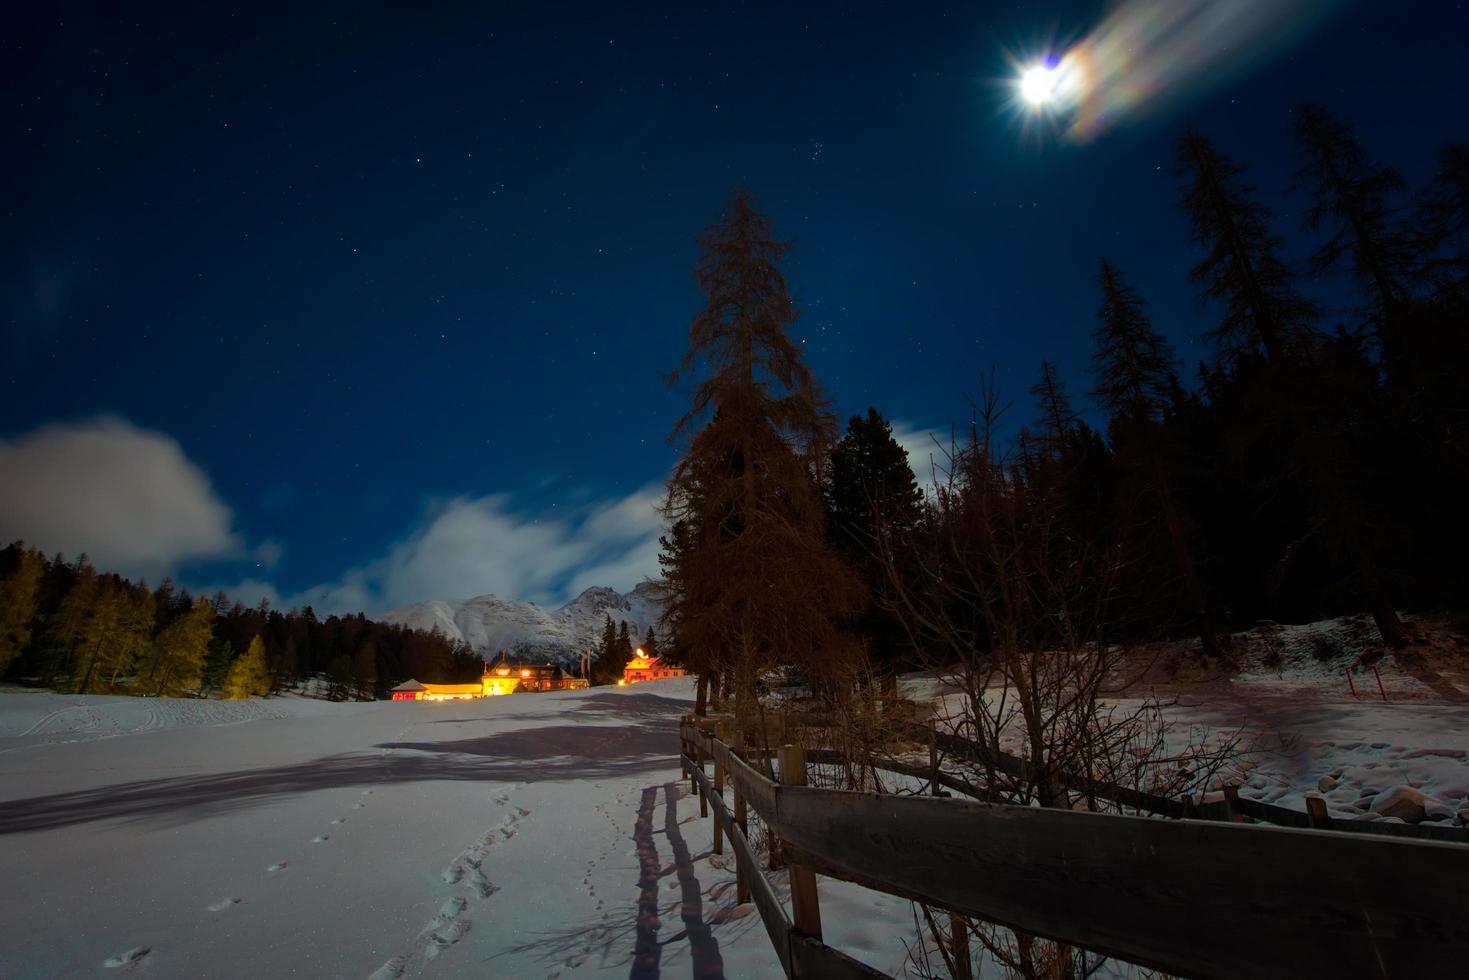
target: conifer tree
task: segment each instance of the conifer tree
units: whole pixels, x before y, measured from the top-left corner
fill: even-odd
[[[834,423],[790,330],[798,317],[779,264],[790,246],[775,239],[772,221],[756,209],[752,195],[741,187],[731,194],[721,220],[702,234],[695,276],[706,298],[705,306],[694,318],[681,372],[701,375],[690,412],[677,424],[675,435],[694,433],[671,479],[666,513],[671,522],[685,521],[689,534],[668,579],[667,620],[684,655],[692,659],[701,679],[697,710],[701,712],[708,678],[721,669],[731,674],[738,715],[750,718],[760,670],[780,663],[800,667],[813,682],[837,682],[850,662],[852,645],[837,626],[855,604],[856,581],[826,545],[822,500],[817,480]]]
[[[1219,301],[1225,312],[1221,323],[1212,333],[1228,360],[1262,351],[1268,359],[1279,363],[1308,342],[1316,307],[1295,292],[1288,267],[1278,255],[1282,240],[1270,231],[1268,211],[1251,197],[1251,190],[1243,182],[1244,167],[1220,153],[1209,140],[1190,129],[1179,142],[1179,170],[1188,183],[1181,205],[1193,224],[1195,239],[1208,253],[1190,272],[1205,297]]]
[[[231,666],[239,654],[234,645],[228,638],[219,635],[216,628],[216,634],[211,640],[206,651],[205,662],[201,676],[201,688],[204,692],[221,691]]]
[[[1345,122],[1318,106],[1303,103],[1296,108],[1295,135],[1303,162],[1296,174],[1298,183],[1310,194],[1312,202],[1306,216],[1306,226],[1314,230],[1325,229],[1330,236],[1311,259],[1317,272],[1347,272],[1359,282],[1368,295],[1386,356],[1391,357],[1394,344],[1391,334],[1408,298],[1408,286],[1412,273],[1413,251],[1403,232],[1395,198],[1406,186],[1399,172],[1375,162]]]
[[[887,578],[881,555],[889,552],[902,559],[919,524],[924,500],[903,447],[893,437],[891,425],[871,406],[865,416],[851,416],[846,432],[831,454],[827,485],[828,531],[833,547],[841,554],[863,584],[867,607],[854,623],[857,634],[868,641],[868,653],[875,666],[887,677],[892,668],[913,650],[906,630],[883,602]]]
[[[650,658],[657,659],[661,657],[653,627],[649,625],[642,643],[642,648],[646,656]]]
[[[12,547],[16,553],[15,568],[0,581],[0,675],[4,674],[12,662],[30,646],[34,624],[38,615],[38,590],[46,566],[41,553],[18,542]]]
[[[378,677],[377,662],[377,648],[371,637],[362,640],[353,656],[353,679],[358,699],[367,700],[373,698]]]
[[[1103,301],[1098,313],[1100,324],[1093,334],[1096,347],[1092,363],[1097,385],[1092,393],[1112,417],[1114,434],[1136,444],[1138,461],[1152,497],[1164,519],[1177,568],[1206,656],[1218,656],[1221,652],[1213,626],[1181,506],[1175,496],[1168,464],[1164,456],[1162,420],[1178,388],[1172,353],[1164,337],[1153,329],[1143,298],[1109,261],[1102,259],[1099,280]]]
[[[1383,639],[1394,648],[1406,645],[1408,634],[1396,612],[1371,549],[1372,538],[1357,483],[1361,478],[1341,430],[1340,409],[1361,398],[1341,399],[1331,386],[1353,387],[1349,369],[1340,344],[1325,346],[1322,372],[1309,371],[1321,345],[1310,328],[1316,307],[1296,294],[1287,267],[1278,255],[1281,240],[1270,232],[1267,211],[1254,200],[1240,179],[1243,168],[1218,152],[1205,138],[1190,130],[1179,143],[1180,170],[1190,184],[1182,202],[1198,241],[1209,253],[1191,272],[1205,297],[1221,303],[1224,319],[1214,334],[1227,364],[1264,357],[1250,390],[1255,418],[1280,429],[1277,450],[1289,465],[1299,465],[1301,492],[1322,523],[1330,527],[1332,544],[1346,557]]]
[[[599,684],[613,684],[621,675],[622,664],[616,663],[617,657],[618,636],[616,627],[609,615],[605,615],[602,636],[597,648],[597,654],[593,669],[595,682]]]
[[[99,589],[98,578],[92,567],[82,555],[72,567],[75,574],[70,587],[54,613],[47,618],[42,638],[41,663],[43,684],[54,684],[57,678],[69,676]]]
[[[122,607],[127,598],[123,587],[110,576],[102,580],[83,627],[77,645],[79,653],[70,688],[78,693],[88,693],[101,678],[105,676],[122,657],[121,631]]]
[[[1460,301],[1469,300],[1469,142],[1451,142],[1440,148],[1431,185],[1418,204],[1415,223],[1421,230],[1419,246],[1422,268],[1421,276],[1433,284],[1441,293],[1456,294]]]
[[[179,696],[201,684],[206,651],[212,637],[214,610],[208,600],[202,598],[194,601],[191,607],[168,624],[154,640],[140,672],[140,689],[154,696]]]
[[[266,695],[270,688],[270,678],[266,661],[265,649],[261,636],[257,635],[252,638],[246,651],[230,665],[221,689],[221,698],[235,700]]]
[[[1036,447],[1043,455],[1060,456],[1065,450],[1079,422],[1079,416],[1073,408],[1064,386],[1057,375],[1055,363],[1043,359],[1041,366],[1041,378],[1030,390],[1031,395],[1037,399],[1040,414],[1033,437],[1039,443]]]
[[[345,654],[339,654],[331,662],[328,667],[328,679],[330,683],[328,691],[328,699],[334,701],[342,701],[348,698],[352,680],[352,666],[350,658]]]
[[[616,652],[614,661],[620,674],[632,656],[634,648],[632,642],[627,621],[621,621],[617,635],[615,648]]]
[[[119,643],[116,657],[111,665],[109,685],[115,687],[122,677],[132,673],[147,654],[152,642],[156,621],[155,599],[144,583],[135,589],[129,587],[125,589],[125,600],[119,614]]]

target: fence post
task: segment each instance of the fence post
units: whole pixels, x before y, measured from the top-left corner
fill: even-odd
[[[736,782],[733,788],[734,800],[734,821],[748,842],[748,831],[746,802]],[[736,870],[737,904],[744,904],[750,902],[750,885],[744,863],[738,860],[738,850],[737,850]],[[743,730],[737,726],[732,735],[731,749],[737,756],[743,752]]]
[[[720,756],[716,753],[714,757],[714,774],[713,783],[714,795],[723,806],[724,768],[720,760]],[[713,834],[713,853],[721,856],[724,852],[723,842],[724,838],[723,828],[717,817],[714,821]],[[726,723],[723,719],[715,723],[714,739],[723,742],[726,738]]]
[[[1373,669],[1377,684],[1381,697],[1384,702],[1388,700],[1386,696],[1384,687],[1381,678],[1380,673],[1376,665],[1374,663]]]
[[[815,873],[811,868],[792,862],[788,865],[794,925],[795,929],[806,935],[819,940],[822,934]],[[790,786],[805,786],[807,782],[804,748],[786,743],[780,750],[780,783]]]
[[[1238,787],[1233,784],[1228,784],[1223,787],[1223,791],[1230,821],[1239,823],[1245,822],[1238,795]]]
[[[697,720],[694,734],[696,747],[696,762],[701,774],[705,771],[706,758],[703,748],[703,742],[701,736],[707,732],[711,724],[711,720],[706,718]],[[708,817],[710,813],[706,796],[701,792],[699,796],[701,817]]]
[[[940,796],[939,769],[939,760],[937,742],[937,722],[933,721],[930,726],[928,733],[931,788],[931,795]]]
[[[1358,697],[1351,674],[1350,666],[1344,670],[1348,681],[1351,694],[1354,698]]]
[[[685,763],[689,780],[691,793],[696,793],[698,789],[697,781],[694,776],[693,765],[692,761],[695,757],[694,737],[691,720],[686,719],[682,729],[684,738],[685,754],[689,761]]]
[[[1318,829],[1330,829],[1332,822],[1323,798],[1308,796],[1305,801],[1309,819],[1312,827]]]

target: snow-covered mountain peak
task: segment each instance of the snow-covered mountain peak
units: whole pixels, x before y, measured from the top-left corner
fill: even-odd
[[[492,659],[502,648],[519,657],[548,659],[573,664],[582,651],[594,648],[599,643],[606,616],[616,624],[625,622],[636,643],[656,624],[662,605],[658,583],[644,582],[625,595],[607,587],[591,587],[558,609],[548,610],[533,603],[485,595],[465,600],[431,600],[402,607],[384,615],[381,619],[413,628],[438,632],[451,639],[461,640],[486,659]]]

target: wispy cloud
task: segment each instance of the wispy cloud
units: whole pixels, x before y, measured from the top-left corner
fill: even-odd
[[[460,599],[486,594],[556,605],[595,584],[625,591],[659,571],[656,560],[662,523],[658,508],[663,492],[660,484],[651,484],[629,495],[591,503],[571,511],[531,512],[515,509],[509,496],[456,497],[431,504],[416,527],[378,558],[346,571],[340,578],[285,596],[256,578],[224,588],[230,595],[252,604],[264,596],[277,606],[311,606],[319,612],[384,612],[400,606],[430,599]]]
[[[894,420],[892,426],[894,439],[908,455],[909,463],[920,487],[927,489],[937,481],[941,481],[947,472],[949,464],[950,434],[947,427],[928,428],[904,421]]]

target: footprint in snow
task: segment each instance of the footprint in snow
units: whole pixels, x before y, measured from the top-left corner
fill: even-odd
[[[345,822],[345,818],[337,818],[330,821],[331,825],[340,825]]]
[[[320,834],[311,839],[311,843],[321,843],[329,841],[329,836],[325,834]]]
[[[141,963],[152,949],[146,946],[135,947],[111,957],[104,961],[104,967],[111,968],[133,967]]]
[[[289,861],[282,861],[268,867],[267,871],[272,873],[281,871],[288,867]]]
[[[242,899],[238,897],[228,897],[208,906],[209,912],[221,912],[241,903]]]
[[[427,945],[424,950],[424,959],[432,959],[444,950],[458,942],[469,931],[471,926],[470,922],[463,920],[457,920],[431,934]]]

